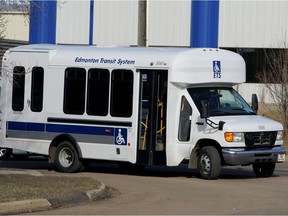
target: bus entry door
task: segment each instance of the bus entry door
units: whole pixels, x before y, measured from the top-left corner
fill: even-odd
[[[161,70],[140,70],[140,90],[139,117],[139,123],[137,159],[137,164],[162,165],[166,165],[166,115],[167,93],[167,71]]]

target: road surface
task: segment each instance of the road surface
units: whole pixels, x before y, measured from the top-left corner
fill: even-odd
[[[114,188],[118,192],[115,192],[113,197],[102,201],[82,203],[53,210],[35,213],[35,214],[64,215],[81,215],[98,214],[102,215],[125,214],[133,215],[154,214],[163,214],[161,215],[176,214],[178,215],[187,214],[191,215],[196,214],[222,214],[262,214],[283,214],[288,215],[288,162],[281,164],[277,164],[274,176],[269,178],[256,178],[251,167],[243,167],[239,166],[231,167],[223,167],[221,177],[217,180],[202,180],[196,170],[188,170],[184,164],[179,167],[162,167],[154,166],[145,168],[143,171],[137,173],[120,170],[116,164],[110,163],[93,163],[89,169],[82,173],[70,174],[66,174],[55,172],[52,165],[48,165],[47,161],[34,161],[29,160],[24,162],[14,161],[4,162],[0,162],[0,167],[8,167],[28,169],[35,169],[46,175],[50,175],[87,176],[103,182],[106,186]]]

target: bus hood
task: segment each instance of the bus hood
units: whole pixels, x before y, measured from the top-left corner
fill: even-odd
[[[209,119],[216,123],[220,121],[224,121],[225,123],[223,129],[223,131],[234,132],[247,132],[268,131],[279,131],[283,130],[283,128],[282,124],[274,120],[258,115],[245,115],[243,116],[228,116],[210,117]]]

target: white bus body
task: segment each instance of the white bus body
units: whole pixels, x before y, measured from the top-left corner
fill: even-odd
[[[80,169],[84,160],[107,160],[146,165],[159,165],[176,166],[186,160],[191,168],[198,167],[203,178],[217,178],[220,174],[221,165],[252,165],[257,176],[269,176],[273,174],[275,163],[285,161],[285,151],[282,136],[283,128],[281,124],[265,117],[256,115],[243,99],[232,87],[237,84],[245,82],[245,63],[242,57],[235,53],[219,49],[163,48],[105,48],[90,46],[28,45],[9,49],[3,57],[1,82],[0,115],[0,145],[2,149],[16,149],[49,156],[49,162],[54,162],[60,171],[74,172]]]

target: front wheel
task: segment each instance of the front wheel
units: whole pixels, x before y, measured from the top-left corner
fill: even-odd
[[[253,170],[256,176],[259,177],[269,177],[273,175],[275,168],[276,165],[275,162],[272,162],[268,163],[256,163],[251,166],[253,166]]]
[[[198,157],[198,164],[197,162],[198,169],[203,179],[216,179],[220,176],[221,170],[221,159],[219,154],[216,148],[212,146],[207,146],[200,149]]]
[[[9,159],[12,153],[12,149],[6,148],[0,148],[0,160],[5,160]]]
[[[56,151],[55,164],[57,168],[58,171],[62,172],[66,172],[71,173],[80,171],[81,167],[82,169],[82,164],[80,160],[79,155],[77,151],[71,142],[67,141],[64,141],[58,145]]]

